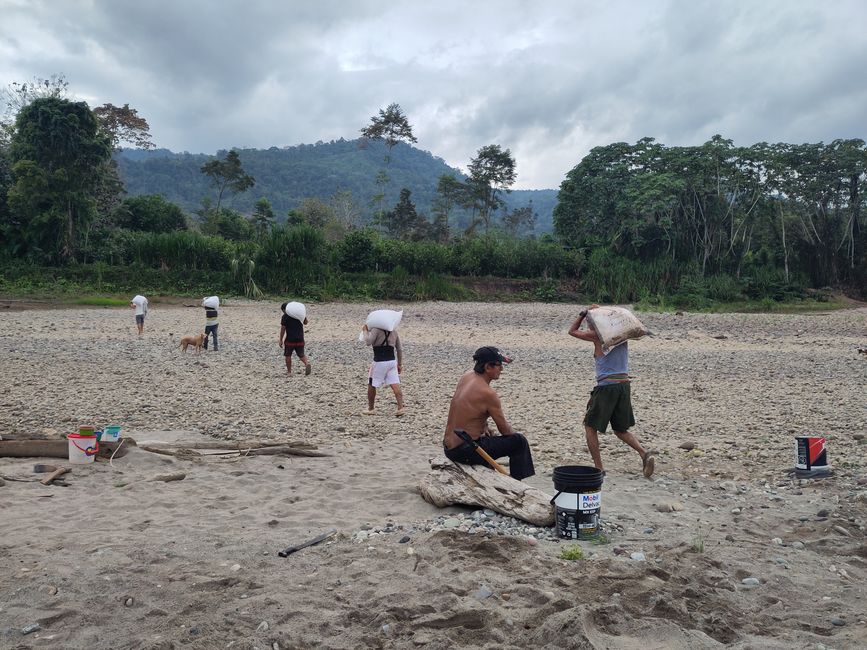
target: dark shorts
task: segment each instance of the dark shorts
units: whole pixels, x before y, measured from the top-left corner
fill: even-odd
[[[138,324],[143,324],[145,319],[144,315],[136,315],[135,318],[135,322]]]
[[[630,382],[624,382],[600,386],[596,386],[591,393],[584,420],[584,424],[593,428],[599,432],[605,432],[610,422],[612,430],[616,432],[626,432],[635,422],[631,402]]]
[[[299,358],[305,357],[305,347],[303,343],[299,344],[293,343],[284,344],[284,356],[291,356],[295,352]]]

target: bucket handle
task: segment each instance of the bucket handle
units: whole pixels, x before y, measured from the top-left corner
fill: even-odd
[[[557,498],[562,492],[563,491],[557,491],[553,498],[550,499],[549,503],[553,506]]]
[[[99,445],[98,441],[99,440],[95,441],[95,446],[93,447],[82,448],[76,443],[75,439],[69,439],[76,448],[83,452],[88,456],[94,456],[98,454],[99,449]]]

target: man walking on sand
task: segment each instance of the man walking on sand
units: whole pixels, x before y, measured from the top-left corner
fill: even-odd
[[[210,306],[204,304],[205,314],[205,326],[204,331],[205,337],[203,343],[204,350],[208,350],[208,342],[209,336],[213,336],[213,351],[218,352],[218,330],[219,324],[218,309],[215,303]]]
[[[144,324],[145,318],[148,312],[148,301],[143,295],[136,295],[130,303],[130,307],[134,309],[135,315],[135,321],[139,337],[143,335]]]
[[[505,417],[499,397],[490,384],[500,377],[504,363],[510,363],[511,359],[501,354],[496,347],[487,346],[477,349],[473,356],[475,364],[473,369],[463,374],[458,383],[451,401],[443,443],[445,456],[454,462],[466,464],[487,464],[472,445],[461,439],[457,432],[468,434],[485,451],[494,459],[504,456],[509,456],[510,477],[520,480],[535,475],[534,466],[528,442],[523,435],[514,431]],[[493,419],[501,436],[493,436],[488,426],[488,417]]]
[[[370,329],[366,323],[362,327],[365,343],[373,348],[374,358],[369,370],[367,395],[368,401],[368,409],[364,413],[368,415],[375,415],[376,390],[384,385],[389,385],[393,390],[397,403],[397,408],[395,415],[399,417],[405,414],[403,398],[399,376],[402,370],[402,345],[398,334],[395,330],[390,332],[374,327]]]
[[[283,349],[284,359],[287,372],[291,377],[292,371],[292,357],[293,351],[305,366],[304,375],[311,375],[312,367],[305,353],[304,326],[309,325],[306,316],[302,321],[288,315],[285,311],[287,303],[283,303],[280,308],[282,316],[278,345]]]
[[[625,342],[609,350],[608,355],[604,354],[599,336],[590,328],[581,331],[581,326],[588,313],[588,309],[583,309],[570,329],[569,334],[574,337],[594,344],[595,371],[597,383],[591,394],[584,420],[585,434],[588,448],[596,468],[604,472],[599,446],[598,431],[605,432],[609,423],[617,437],[638,452],[642,461],[644,476],[648,478],[654,473],[654,459],[651,453],[644,449],[635,435],[627,430],[635,424],[631,401],[630,385],[628,373],[628,343]],[[595,309],[599,305],[592,305],[589,309]]]

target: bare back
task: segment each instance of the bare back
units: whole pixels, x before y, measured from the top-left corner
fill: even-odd
[[[474,439],[478,439],[486,432],[488,417],[493,418],[501,434],[510,435],[512,431],[503,413],[499,397],[484,376],[471,370],[467,372],[460,378],[451,401],[444,440],[445,446],[450,449],[460,446],[464,442],[453,432],[457,429],[465,431]]]

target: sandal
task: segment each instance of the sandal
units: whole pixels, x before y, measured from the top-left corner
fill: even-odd
[[[650,478],[654,472],[655,464],[654,458],[651,452],[647,452],[642,460],[643,466],[643,474],[645,478]]]

